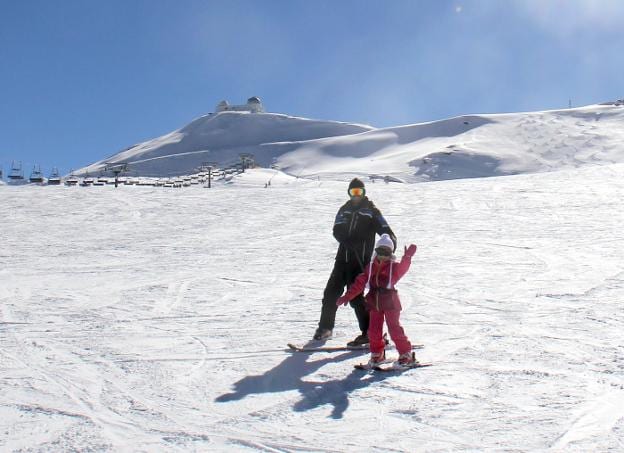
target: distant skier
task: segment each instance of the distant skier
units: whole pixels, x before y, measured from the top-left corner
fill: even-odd
[[[396,247],[396,237],[381,213],[367,197],[364,184],[359,178],[353,178],[348,187],[349,200],[340,208],[336,216],[333,228],[333,235],[340,244],[337,253],[333,269],[324,291],[320,321],[313,338],[317,340],[325,340],[332,336],[337,308],[336,301],[343,292],[345,287],[351,284],[360,273],[364,271],[370,260],[374,247],[376,234],[387,234]],[[369,343],[368,335],[369,317],[364,305],[364,299],[361,291],[352,298],[351,305],[355,311],[361,333],[352,341],[347,344],[351,346],[361,345]]]
[[[346,304],[361,293],[364,289],[368,290],[366,297],[366,306],[370,314],[370,325],[368,331],[371,355],[369,363],[371,367],[377,366],[385,362],[385,341],[383,337],[384,317],[391,339],[395,344],[399,354],[398,367],[410,367],[418,363],[412,351],[412,346],[400,323],[401,304],[395,285],[410,268],[412,256],[416,253],[417,247],[413,244],[406,248],[401,262],[396,262],[393,253],[395,244],[388,234],[383,234],[376,245],[375,254],[366,271],[360,274],[349,288],[347,292],[337,300],[336,305]]]

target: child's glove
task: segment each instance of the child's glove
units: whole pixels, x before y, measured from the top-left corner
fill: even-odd
[[[411,258],[415,254],[417,250],[417,246],[415,244],[411,244],[409,247],[405,246],[405,248],[404,255]]]
[[[349,299],[344,295],[337,299],[336,305],[338,306],[342,305],[346,305],[349,303]]]

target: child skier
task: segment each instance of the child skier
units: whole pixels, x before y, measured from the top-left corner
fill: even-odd
[[[338,306],[345,305],[364,290],[369,290],[365,297],[367,309],[370,313],[370,322],[368,332],[371,355],[369,366],[373,367],[386,362],[385,355],[385,345],[383,334],[384,317],[387,324],[390,336],[396,346],[399,356],[396,366],[401,367],[409,367],[418,364],[413,353],[411,344],[400,323],[400,316],[401,306],[398,293],[394,286],[409,269],[412,257],[417,250],[417,246],[413,244],[405,248],[404,256],[398,263],[393,255],[394,243],[388,234],[383,234],[376,244],[375,253],[367,269],[359,275],[344,295],[339,298],[336,303]]]

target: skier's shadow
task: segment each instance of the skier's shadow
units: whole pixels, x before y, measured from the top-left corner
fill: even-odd
[[[326,381],[313,382],[303,381],[304,377],[315,372],[326,364],[352,359],[361,355],[361,351],[350,351],[336,356],[330,356],[322,360],[307,361],[312,357],[312,353],[295,352],[274,368],[261,375],[247,376],[235,383],[233,392],[221,395],[214,400],[218,402],[226,402],[240,400],[251,394],[273,393],[298,390],[303,398],[294,404],[293,410],[300,412],[307,411],[326,404],[333,405],[331,417],[337,419],[342,417],[349,405],[348,395],[355,390],[366,387],[372,383],[381,381],[387,377],[390,373],[376,373],[370,374],[354,368],[345,378]]]

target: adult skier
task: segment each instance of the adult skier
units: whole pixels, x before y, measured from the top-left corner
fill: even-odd
[[[364,184],[359,178],[353,178],[348,187],[348,193],[350,198],[339,210],[336,216],[333,228],[333,234],[339,244],[334,266],[324,291],[320,320],[313,338],[317,340],[325,340],[331,338],[334,327],[337,308],[336,301],[343,294],[345,286],[351,285],[359,274],[365,271],[370,261],[375,244],[375,234],[388,234],[394,244],[393,251],[396,247],[397,241],[393,232],[379,210],[367,196]],[[347,344],[353,346],[368,344],[369,315],[366,309],[363,294],[359,293],[349,303],[355,311],[361,333],[352,341]]]

